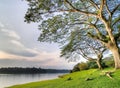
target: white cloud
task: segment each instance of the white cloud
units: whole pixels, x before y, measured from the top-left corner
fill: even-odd
[[[13,58],[14,56],[10,54],[6,53],[2,51],[0,51],[0,59],[7,58]]]
[[[58,50],[59,51],[51,52],[47,52],[43,51],[45,52],[39,51],[36,52],[40,53],[35,57],[33,57],[26,60],[34,61],[32,62],[36,61],[39,63],[36,63],[36,66],[40,66],[44,68],[52,68],[63,69],[67,68],[65,69],[69,68],[68,69],[74,68],[72,67],[77,63],[79,62],[72,62],[68,63],[67,59],[66,61],[65,58],[61,58],[59,57],[60,55],[60,51]]]
[[[0,22],[0,27],[3,28],[4,26],[5,25]]]
[[[24,46],[20,41],[14,40],[10,40],[10,42],[20,47],[24,47]]]
[[[10,30],[3,28],[1,28],[2,33],[3,32],[8,36],[14,38],[18,40],[20,40],[20,36],[14,31],[9,29]]]
[[[59,56],[55,53],[57,52],[51,53],[47,53],[43,55],[42,56],[41,58],[41,52],[38,56],[29,58],[28,57],[18,56],[12,55],[5,52],[0,51],[0,57],[1,55],[0,62],[0,67],[9,67],[7,66],[12,67],[10,66],[15,67],[17,66],[22,67],[35,67],[50,68],[65,69],[72,69],[73,67],[76,63],[68,63],[67,60],[66,62],[64,58],[59,58]],[[44,55],[50,56],[46,58],[47,57]],[[50,54],[52,54],[52,55],[51,57]],[[56,55],[53,56],[53,54],[54,54]]]
[[[8,27],[4,26],[4,28],[0,28],[0,50],[10,54],[22,56],[29,57],[33,57],[37,55],[38,54],[34,52],[30,52],[33,50],[30,51],[28,47],[27,49],[27,46],[24,45],[21,41],[21,37],[12,29],[8,29]]]

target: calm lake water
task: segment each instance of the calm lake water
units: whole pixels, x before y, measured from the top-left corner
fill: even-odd
[[[66,73],[56,73],[52,74],[0,74],[0,88],[4,88],[10,86],[18,84],[21,84],[31,82],[45,80],[57,78],[59,74],[60,75],[64,74]]]

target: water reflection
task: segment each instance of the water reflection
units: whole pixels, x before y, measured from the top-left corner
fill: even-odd
[[[13,85],[26,83],[36,81],[38,81],[50,79],[57,78],[59,74],[60,75],[64,73],[55,73],[53,74],[0,74],[0,88],[2,88]]]

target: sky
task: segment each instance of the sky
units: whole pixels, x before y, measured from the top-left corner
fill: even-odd
[[[0,67],[40,67],[44,68],[63,69],[72,69],[75,64],[79,62],[68,62],[65,58],[61,58],[59,57],[60,53],[59,45],[57,44],[52,43],[52,44],[47,43],[43,43],[38,41],[37,40],[39,36],[40,32],[38,29],[38,24],[33,23],[29,24],[28,24],[24,22],[24,16],[27,10],[28,6],[27,7],[27,2],[24,1],[26,0],[0,0]]]

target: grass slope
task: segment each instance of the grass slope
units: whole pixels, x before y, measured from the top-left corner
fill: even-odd
[[[96,69],[89,69],[91,70],[87,70],[73,73],[64,75],[65,76],[61,76],[64,78],[53,79],[55,80],[49,80],[37,82],[28,83],[28,84],[17,85],[10,87],[7,88],[120,88],[120,70],[115,71],[112,75],[113,79],[111,79],[103,74],[105,73],[105,72],[110,70],[110,71],[114,69],[107,69],[100,71]],[[85,80],[87,79],[89,79],[87,78],[92,79],[87,81]],[[71,80],[67,80],[70,78],[71,76]]]

